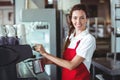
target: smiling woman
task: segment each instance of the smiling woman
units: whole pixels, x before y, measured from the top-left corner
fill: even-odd
[[[69,18],[70,20],[70,28],[68,33],[69,33],[67,37],[66,36],[65,46],[62,55],[64,56],[61,58],[59,58],[55,56],[50,53],[47,52],[42,44],[36,44],[34,48],[36,49],[34,50],[41,54],[44,58],[45,64],[54,64],[61,67],[62,69],[62,80],[90,80],[90,73],[89,71],[91,63],[92,56],[94,52],[96,47],[96,43],[95,39],[88,31],[86,24],[88,17],[87,9],[85,5],[81,4],[78,4],[74,5],[70,12]]]

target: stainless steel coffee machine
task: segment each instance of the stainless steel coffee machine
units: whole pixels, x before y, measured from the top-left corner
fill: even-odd
[[[1,47],[0,45],[0,80],[37,80],[34,76],[30,78],[20,78],[17,73],[17,69],[16,64],[27,59],[32,57],[33,56],[31,47],[28,45],[13,45],[15,46],[11,45],[13,46],[9,45],[11,46],[6,45],[2,45]]]
[[[58,16],[56,9],[24,9],[23,11],[22,9],[21,20],[21,24],[24,24],[25,25],[26,35],[26,44],[28,44],[32,46],[34,46],[34,44],[38,43],[43,44],[43,45],[48,53],[52,53],[52,55],[59,56],[57,55],[61,53],[59,53],[61,49],[60,46],[61,45],[60,42],[60,23],[57,24],[57,18],[61,16],[60,15]],[[50,80],[57,80],[57,66],[53,65],[46,65],[45,67],[45,71],[50,78]],[[37,58],[41,57],[39,53],[35,51],[33,51],[33,54],[36,55],[36,59]],[[60,20],[58,21],[59,23],[60,21]]]

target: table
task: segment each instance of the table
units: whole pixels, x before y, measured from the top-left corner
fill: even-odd
[[[120,61],[118,60],[114,61],[113,59],[108,57],[109,58],[103,57],[99,58],[94,58],[92,61],[93,73],[93,77],[92,75],[93,80],[95,79],[95,67],[99,69],[105,73],[111,76],[112,76],[112,80],[115,80],[116,77],[114,76],[120,75]]]

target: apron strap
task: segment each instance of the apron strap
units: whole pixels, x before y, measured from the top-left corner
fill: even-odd
[[[77,41],[75,49],[77,48],[81,40],[80,40],[78,41]]]

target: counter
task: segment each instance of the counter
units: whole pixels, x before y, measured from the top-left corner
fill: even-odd
[[[116,80],[116,76],[120,75],[120,61],[118,60],[117,59],[115,63],[113,59],[108,57],[109,58],[103,57],[101,58],[95,58],[92,60],[93,74],[93,80],[95,79],[95,67],[99,69],[103,72],[111,76],[112,78],[112,80]]]

